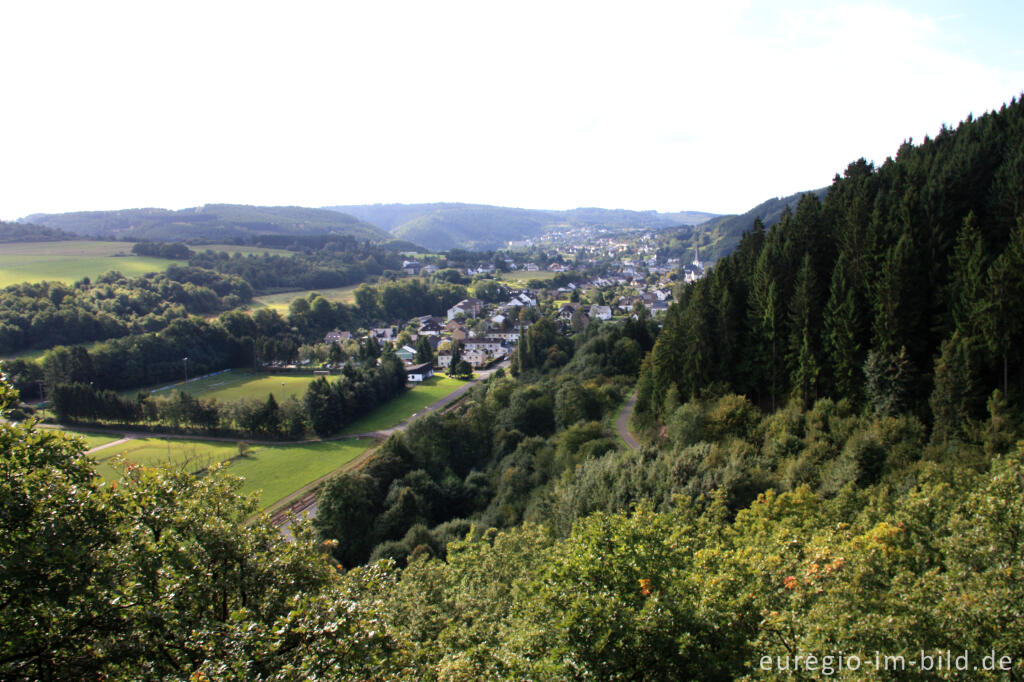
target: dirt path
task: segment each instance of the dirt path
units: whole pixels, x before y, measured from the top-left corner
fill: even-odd
[[[640,449],[640,443],[629,430],[629,422],[636,400],[635,390],[626,401],[618,415],[616,422],[616,431],[629,448],[634,449]]]

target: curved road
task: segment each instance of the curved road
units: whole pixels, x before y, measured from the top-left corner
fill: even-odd
[[[635,450],[640,448],[640,443],[629,430],[629,421],[635,405],[636,399],[636,392],[634,391],[626,401],[616,419],[616,430],[618,434],[627,445],[631,449]]]

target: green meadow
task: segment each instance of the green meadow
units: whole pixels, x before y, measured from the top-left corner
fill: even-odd
[[[434,376],[386,404],[379,407],[371,413],[348,426],[342,433],[346,434],[367,433],[391,428],[420,411],[428,405],[446,396],[467,383],[442,376]]]
[[[355,302],[354,292],[359,285],[354,285],[345,287],[300,291],[294,291],[270,294],[256,297],[253,300],[252,308],[266,307],[283,314],[287,313],[290,305],[296,298],[307,298],[310,293],[318,293],[326,300],[337,303],[346,303],[350,304]]]
[[[308,386],[316,377],[311,375],[254,373],[246,370],[233,369],[210,377],[188,381],[187,388],[182,382],[170,388],[184,391],[196,397],[215,398],[221,402],[233,402],[243,398],[255,398],[265,400],[268,393],[272,393],[279,404],[291,396],[301,400],[305,394]],[[167,391],[156,391],[158,396]]]
[[[227,473],[244,478],[242,493],[259,492],[260,508],[265,509],[306,485],[328,474],[356,458],[373,445],[373,439],[358,439],[299,444],[259,445],[250,446],[246,454],[240,457],[238,443],[177,439],[145,438],[134,440],[96,452],[93,457],[98,460],[97,473],[106,480],[115,481],[121,477],[120,461],[147,466],[163,466],[182,469],[191,473],[199,473],[215,463],[228,462]]]
[[[525,271],[519,271],[495,273],[496,278],[513,284],[521,285],[530,280],[548,280],[554,278],[558,273],[551,271],[544,270],[535,272]]]
[[[6,243],[0,249],[0,287],[23,282],[58,281],[70,284],[85,277],[95,278],[111,270],[116,270],[125,275],[134,276],[166,270],[171,264],[184,262],[131,255],[131,243],[96,241],[57,241],[59,242]]]

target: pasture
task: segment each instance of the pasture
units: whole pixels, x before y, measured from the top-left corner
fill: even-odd
[[[467,383],[442,376],[434,376],[386,404],[379,407],[369,414],[353,423],[343,430],[343,434],[369,433],[391,428],[424,409],[428,405],[446,396]]]
[[[117,481],[121,475],[118,460],[148,466],[162,466],[182,469],[190,473],[200,473],[213,464],[228,462],[226,473],[244,478],[242,493],[259,492],[259,507],[263,510],[306,485],[328,474],[354,459],[371,447],[374,441],[370,439],[358,439],[298,444],[264,445],[251,445],[245,455],[239,456],[238,443],[230,442],[153,438],[142,438],[96,452],[93,457],[98,460],[97,472],[104,480]]]
[[[319,293],[322,297],[331,302],[351,304],[355,302],[354,292],[358,285],[353,285],[345,287],[276,293],[254,297],[251,307],[254,309],[264,307],[274,310],[283,315],[287,313],[291,302],[298,298],[305,298],[312,293]]]
[[[131,255],[131,243],[96,241],[59,241],[55,242],[19,242],[3,244],[0,250],[0,287],[22,282],[57,281],[70,284],[87,276],[93,279],[111,270],[116,270],[127,276],[136,276],[165,270],[172,264],[185,262]]]

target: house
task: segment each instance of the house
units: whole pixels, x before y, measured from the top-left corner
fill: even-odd
[[[525,270],[532,272],[536,272],[540,270],[539,266],[538,266],[534,263],[530,262],[532,263],[527,263],[524,267]]]
[[[394,327],[387,327],[383,328],[375,328],[371,330],[371,336],[382,346],[389,342],[393,341],[397,335],[397,329]]]
[[[351,338],[351,332],[347,331],[341,331],[336,329],[327,333],[324,338],[324,343],[329,345],[335,343],[343,343]]]
[[[594,319],[606,320],[611,319],[612,315],[611,306],[592,305],[589,310],[589,316]]]
[[[579,304],[570,303],[566,303],[561,306],[556,314],[556,317],[561,320],[566,322],[570,321]]]
[[[417,353],[416,349],[406,345],[396,351],[396,356],[405,363],[412,362]]]
[[[415,275],[420,273],[422,265],[419,261],[413,260],[407,260],[403,262],[402,268],[406,273]]]
[[[423,382],[433,376],[433,369],[431,363],[427,363],[406,365],[405,370],[408,382],[413,383]]]
[[[447,319],[452,320],[460,313],[467,317],[474,317],[478,316],[485,306],[485,302],[479,299],[473,298],[469,298],[461,301],[447,310]]]
[[[452,352],[450,350],[439,352],[438,357],[438,366],[444,369],[448,368],[451,364],[452,356]]]
[[[422,336],[439,336],[444,328],[442,325],[433,319],[429,319],[420,326],[417,333]]]

